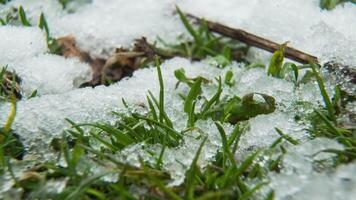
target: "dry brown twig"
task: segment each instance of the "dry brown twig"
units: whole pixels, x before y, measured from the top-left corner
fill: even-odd
[[[200,23],[203,21],[205,21],[209,29],[213,32],[219,33],[220,34],[240,41],[248,45],[263,49],[272,53],[276,51],[276,50],[282,45],[272,41],[240,29],[231,27],[215,22],[203,19],[195,16],[191,14],[187,13],[186,15]],[[284,50],[286,57],[297,62],[304,63],[309,63],[310,61],[318,63],[318,58],[315,56],[306,53],[291,47],[286,47]]]

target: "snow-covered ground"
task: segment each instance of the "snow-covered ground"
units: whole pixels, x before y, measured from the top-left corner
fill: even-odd
[[[331,11],[320,10],[318,0],[281,0],[277,1],[239,0],[181,0],[169,1],[147,0],[136,1],[118,0],[98,0],[76,7],[74,13],[67,13],[56,0],[15,0],[4,6],[0,6],[0,14],[6,12],[12,6],[17,7],[22,4],[33,25],[37,23],[40,13],[45,12],[52,35],[58,37],[70,34],[75,36],[81,49],[89,52],[93,56],[107,58],[118,46],[130,47],[134,40],[143,36],[154,42],[158,36],[168,41],[174,41],[178,35],[186,33],[175,11],[175,5],[179,5],[183,11],[234,27],[240,28],[280,43],[290,40],[290,45],[319,57],[322,63],[333,60],[355,67],[356,63],[356,6],[348,2]],[[51,138],[60,137],[63,130],[69,126],[64,117],[78,122],[114,121],[111,111],[119,111],[123,109],[121,98],[134,105],[145,103],[148,89],[158,95],[159,87],[155,67],[136,71],[132,77],[121,81],[108,87],[85,88],[77,89],[78,85],[90,77],[89,66],[73,58],[68,59],[58,56],[48,54],[45,35],[41,30],[35,27],[22,27],[0,26],[0,65],[8,65],[8,69],[16,71],[23,80],[22,87],[26,95],[37,89],[41,96],[18,102],[18,110],[13,127],[18,133],[29,150],[29,159],[33,159],[33,155],[46,155]],[[261,115],[249,120],[250,128],[241,139],[238,156],[243,155],[248,149],[269,146],[278,136],[274,129],[276,126],[294,138],[305,142],[305,144],[291,148],[285,159],[286,169],[279,174],[270,174],[271,181],[269,187],[275,189],[277,199],[352,199],[356,194],[355,163],[342,166],[335,172],[319,173],[312,170],[310,166],[312,160],[309,156],[321,149],[330,148],[344,148],[333,141],[322,139],[308,141],[304,124],[299,124],[294,121],[295,101],[307,101],[316,106],[321,105],[322,100],[316,84],[306,84],[296,90],[291,82],[268,77],[263,69],[243,69],[242,64],[236,63],[222,70],[213,66],[206,61],[194,62],[181,58],[174,58],[162,64],[165,87],[167,111],[178,130],[184,127],[187,117],[182,110],[182,103],[177,94],[188,89],[183,87],[175,89],[176,79],[173,75],[175,69],[184,68],[189,76],[202,76],[212,80],[217,76],[224,76],[226,70],[233,70],[236,85],[224,91],[225,94],[235,94],[239,96],[253,92],[260,92],[276,97],[278,107],[276,111],[269,115]],[[184,178],[184,172],[189,165],[200,142],[195,140],[188,140],[182,147],[168,150],[164,157],[164,167],[173,177],[172,186],[181,183]],[[216,127],[209,121],[198,122],[198,126],[208,134],[208,143],[202,154],[200,164],[204,165],[212,159],[221,143]],[[123,155],[132,155],[123,159],[136,164],[139,156],[145,154],[137,144],[124,150]],[[253,48],[248,52],[252,60],[260,60],[267,64],[270,54]],[[0,106],[0,124],[4,124],[11,106],[2,102]],[[203,94],[209,96],[213,90],[217,88],[217,84],[213,82],[204,89]],[[160,151],[160,146],[152,146],[152,151]],[[233,128],[228,125],[224,125],[228,131]]]

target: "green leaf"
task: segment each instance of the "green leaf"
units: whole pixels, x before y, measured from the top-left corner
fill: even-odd
[[[314,63],[310,62],[310,66],[312,69],[314,75],[316,79],[322,96],[324,101],[325,107],[327,108],[330,119],[335,123],[336,123],[336,120],[334,107],[330,98],[325,88],[324,82],[316,68],[316,66]]]
[[[275,111],[276,108],[275,99],[271,96],[265,94],[257,93],[251,93],[244,96],[243,96],[242,100],[235,98],[232,100],[230,105],[229,106],[228,111],[226,107],[224,112],[228,112],[229,116],[226,120],[234,124],[242,120],[246,120],[252,117],[254,117],[261,114],[269,114]],[[260,95],[264,100],[264,102],[260,102],[253,99],[255,95]]]
[[[324,9],[330,10],[334,8],[339,4],[345,1],[343,0],[320,0],[320,6],[323,10]]]
[[[200,78],[198,78],[194,83],[189,92],[185,102],[184,105],[184,110],[188,115],[195,111],[193,110],[193,104],[196,99],[201,92],[201,87],[202,79]]]
[[[28,99],[30,99],[36,97],[38,92],[39,91],[36,90],[32,91],[33,92],[29,95]]]
[[[203,147],[207,139],[207,137],[205,137],[202,141],[198,149],[192,162],[188,171],[187,170],[186,182],[185,199],[192,200],[194,199],[195,180],[195,175],[197,174],[198,168],[197,163]]]
[[[90,126],[98,128],[104,131],[109,134],[113,134],[117,139],[119,141],[116,141],[124,146],[126,146],[134,142],[131,137],[125,134],[121,131],[110,125],[106,124],[78,124],[75,126]]]
[[[222,141],[223,148],[224,154],[229,160],[231,165],[235,168],[236,168],[236,162],[233,155],[230,150],[230,146],[225,132],[223,127],[222,126],[219,122],[215,122],[216,127],[217,127],[221,137]]]
[[[155,60],[156,66],[158,75],[160,88],[159,97],[159,105],[158,105],[160,113],[159,114],[159,118],[160,122],[163,122],[164,116],[163,117],[164,107],[164,85],[162,73],[161,71],[159,58],[156,55]]]
[[[233,72],[230,70],[226,72],[225,77],[225,84],[229,85],[230,87],[234,85],[235,83],[236,82],[232,81],[233,76]]]
[[[294,145],[298,145],[299,143],[299,142],[290,136],[283,133],[280,129],[276,128],[275,129],[280,136],[285,139],[289,142]]]
[[[19,14],[21,22],[24,26],[31,26],[31,25],[26,16],[26,14],[22,6],[20,6],[19,9]]]
[[[176,6],[176,9],[180,17],[180,18],[188,32],[191,34],[198,46],[202,45],[202,39],[193,27],[192,27],[184,13],[180,10],[178,6]]]
[[[294,82],[297,83],[299,74],[299,72],[298,68],[294,63],[286,62],[283,66],[282,74],[282,78],[284,78],[287,72],[291,70],[293,70],[294,74]]]
[[[273,54],[270,60],[270,64],[269,65],[267,74],[277,78],[281,78],[281,73],[284,57],[284,49],[287,45],[287,41],[286,43],[282,44]]]
[[[180,81],[185,82],[187,79],[185,74],[185,70],[182,68],[175,70],[174,73],[175,77]]]

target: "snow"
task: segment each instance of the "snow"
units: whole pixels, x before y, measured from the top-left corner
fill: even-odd
[[[39,28],[35,27],[22,27],[4,26],[0,26],[0,35],[1,39],[0,42],[0,65],[14,64],[21,60],[39,55],[48,51],[46,42],[45,35]]]
[[[114,0],[93,0],[91,4],[86,1],[71,4],[66,10],[55,0],[13,0],[5,6],[0,6],[0,16],[14,7],[23,6],[31,23],[37,25],[40,13],[44,12],[52,34],[56,37],[70,34],[74,35],[81,49],[87,51],[94,57],[107,57],[118,47],[129,47],[135,39],[145,36],[151,41],[155,41],[158,36],[167,41],[173,41],[179,35],[186,32],[175,12],[175,4],[179,5],[182,10],[207,19],[240,28],[280,43],[290,41],[291,46],[318,56],[322,63],[333,60],[356,67],[356,6],[346,3],[329,12],[318,8],[319,0],[272,1],[244,0],[198,0],[192,1],[182,0],[166,1],[146,0],[136,1]],[[44,33],[37,27],[0,26],[0,65],[15,71],[22,79],[22,88],[25,96],[38,89],[40,96],[19,101],[17,112],[13,128],[20,137],[28,151],[25,159],[32,160],[50,159],[49,152],[49,144],[53,138],[58,138],[69,125],[64,119],[68,118],[76,122],[113,122],[117,119],[111,114],[112,110],[126,112],[121,102],[122,97],[132,106],[146,104],[146,96],[148,89],[157,95],[159,90],[156,69],[152,67],[138,70],[134,75],[108,87],[85,88],[77,89],[78,85],[90,77],[89,66],[76,59],[69,59],[49,54]],[[316,83],[309,83],[296,88],[293,83],[267,76],[264,69],[244,69],[244,64],[234,63],[222,70],[210,65],[208,61],[192,62],[182,58],[173,58],[162,63],[167,112],[177,130],[185,129],[187,117],[182,110],[182,102],[177,93],[187,93],[187,87],[181,86],[175,90],[176,81],[173,70],[184,68],[188,77],[202,76],[212,80],[217,76],[224,77],[227,70],[232,70],[236,84],[230,88],[224,87],[223,95],[236,95],[241,96],[253,92],[260,92],[276,97],[277,108],[274,113],[267,115],[260,115],[249,120],[238,150],[238,155],[243,155],[253,149],[269,146],[279,137],[274,128],[278,128],[295,139],[301,141],[300,145],[290,146],[283,162],[283,168],[280,174],[268,174],[271,181],[269,187],[275,190],[277,199],[350,199],[356,195],[356,163],[339,166],[336,170],[316,172],[313,162],[322,159],[331,160],[333,155],[321,153],[314,157],[310,155],[326,148],[342,149],[341,145],[332,140],[321,138],[310,140],[305,130],[307,123],[295,121],[295,116],[301,113],[308,113],[321,104],[322,100]],[[184,173],[189,166],[201,141],[197,137],[200,133],[193,130],[180,147],[167,149],[163,157],[163,168],[171,174],[172,178],[170,185],[179,185],[184,179]],[[198,127],[209,137],[198,162],[203,167],[214,158],[215,153],[221,146],[220,137],[212,120],[196,122]],[[116,155],[119,159],[134,165],[138,165],[138,156],[143,157],[148,162],[155,162],[145,149],[159,154],[162,146],[139,143],[128,147]],[[248,56],[253,60],[261,60],[267,64],[270,54],[252,47]],[[218,86],[215,81],[203,86],[203,95],[210,98]],[[10,105],[6,103],[0,103],[0,125],[5,122]],[[0,179],[0,193],[8,190],[12,185],[9,175]],[[58,185],[63,190],[66,180],[47,184]],[[231,132],[233,126],[224,124],[227,133]],[[348,104],[349,111],[353,109],[355,104]]]
[[[39,95],[62,93],[66,92],[78,87],[82,83],[90,78],[90,67],[86,64],[80,63],[78,59],[71,58],[67,59],[61,56],[47,54],[48,50],[45,35],[38,27],[22,27],[0,26],[0,36],[3,40],[0,40],[0,67],[7,67],[7,70],[14,71],[21,77],[22,81],[21,85],[23,94],[27,96],[37,89]]]
[[[23,80],[23,89],[25,94],[31,91],[38,90],[39,94],[52,94],[63,93],[71,90],[78,87],[82,83],[86,81],[90,78],[90,73],[89,71],[90,67],[86,64],[82,63],[77,59],[70,58],[66,59],[61,56],[46,54],[44,54],[39,56],[26,60],[25,59],[23,64],[19,64],[19,68],[15,69],[20,73],[18,73]]]
[[[356,179],[354,175],[356,168],[356,162],[340,166],[334,170],[324,170],[318,173],[315,169],[316,162],[322,160],[332,162],[333,154],[327,153],[321,153],[314,156],[312,155],[324,149],[334,149],[341,150],[344,148],[339,144],[332,140],[324,138],[318,138],[290,148],[283,161],[283,168],[280,174],[270,174],[271,182],[268,186],[275,189],[276,199],[316,199],[329,200],[340,199],[351,200],[356,194]]]

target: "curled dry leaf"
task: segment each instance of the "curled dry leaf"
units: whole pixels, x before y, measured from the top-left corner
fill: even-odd
[[[64,57],[74,57],[79,58],[80,61],[88,63],[91,67],[92,73],[92,79],[88,82],[82,84],[81,87],[85,87],[90,86],[94,87],[100,85],[107,85],[113,82],[119,81],[124,77],[129,76],[136,70],[144,63],[149,59],[152,59],[156,53],[152,45],[150,45],[144,37],[140,39],[136,40],[135,46],[132,51],[122,48],[118,48],[114,54],[106,60],[98,58],[91,58],[89,54],[80,50],[76,45],[75,37],[71,36],[66,36],[56,40],[60,47],[61,52]]]

